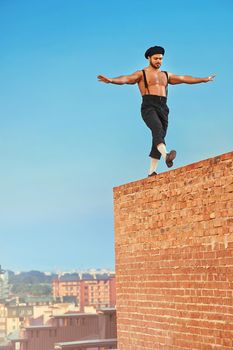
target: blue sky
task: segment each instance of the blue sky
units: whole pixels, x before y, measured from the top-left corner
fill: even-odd
[[[146,49],[154,45],[164,46],[166,50],[162,69],[178,74],[185,74],[199,77],[217,73],[216,81],[206,84],[169,86],[170,121],[167,139],[168,148],[175,148],[178,152],[175,168],[232,150],[233,123],[232,119],[233,101],[231,94],[233,51],[231,43],[233,34],[233,2],[229,0],[189,0],[140,1],[70,0],[0,0],[0,157],[1,161],[0,182],[0,263],[5,269],[22,270],[40,269],[47,270],[104,267],[114,268],[114,240],[112,187],[146,177],[148,168],[151,137],[140,116],[141,98],[136,86],[105,85],[98,82],[95,76],[102,74],[112,77],[131,73],[148,65],[143,55]],[[162,161],[158,172],[168,171]]]

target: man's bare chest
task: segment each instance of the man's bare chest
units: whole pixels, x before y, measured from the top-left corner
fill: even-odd
[[[146,74],[147,80],[149,86],[154,85],[166,86],[167,84],[167,80],[166,73],[162,71],[156,72],[147,72],[146,70]]]

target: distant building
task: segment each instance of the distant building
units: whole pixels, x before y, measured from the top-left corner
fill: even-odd
[[[48,295],[50,296],[32,296],[27,295],[29,296],[25,296],[22,298],[24,303],[31,306],[44,306],[51,305],[53,304],[53,300],[52,296]]]
[[[29,320],[33,315],[33,308],[29,306],[24,305],[18,306],[8,306],[4,304],[0,304],[0,342],[5,341],[10,334],[14,332],[19,330],[20,328],[26,324],[29,324]]]
[[[90,346],[87,348],[98,349],[116,349],[117,336],[116,329],[116,309],[106,309],[104,310],[99,310],[97,314],[76,313],[64,314],[51,317],[47,324],[36,326],[29,326],[22,329],[19,336],[9,342],[12,346],[11,350],[42,350],[69,349],[70,342],[75,342],[78,347],[81,342],[86,342],[90,341]]]
[[[40,322],[40,324],[45,324],[51,317],[52,316],[73,312],[77,312],[80,310],[74,304],[68,303],[55,303],[51,305],[37,305],[33,306],[33,319],[30,320],[30,325],[39,325],[38,321],[42,318],[42,322]]]
[[[12,344],[8,342],[4,343],[0,343],[0,350],[14,350],[14,348],[13,344]]]
[[[1,301],[5,301],[9,296],[9,283],[8,272],[3,271],[0,265],[0,299]]]
[[[111,307],[115,307],[116,301],[115,275],[113,275],[105,278],[80,279],[74,278],[67,279],[62,276],[58,278],[53,281],[53,294],[54,300],[58,301],[67,302],[75,302],[78,307],[82,310],[87,306],[91,306],[97,309]]]
[[[0,343],[4,341],[5,341],[6,337],[6,313],[5,306],[4,304],[0,304]]]

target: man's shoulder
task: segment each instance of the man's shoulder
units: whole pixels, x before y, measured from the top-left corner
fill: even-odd
[[[132,74],[132,75],[137,78],[138,83],[141,79],[143,74],[142,70],[138,70],[136,71]]]
[[[133,73],[134,74],[140,76],[142,76],[143,72],[142,74],[142,69],[140,70],[138,70]]]

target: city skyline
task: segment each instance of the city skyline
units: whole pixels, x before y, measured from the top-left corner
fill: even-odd
[[[3,269],[1,273],[4,274],[9,271],[14,272],[15,275],[27,272],[41,272],[45,274],[45,275],[58,274],[62,274],[60,275],[66,274],[70,274],[74,273],[81,274],[98,274],[111,273],[115,273],[115,271],[114,269],[106,268],[93,268],[81,269],[77,268],[69,269],[53,270],[37,270],[33,269],[23,270],[11,270],[6,268],[4,271]]]
[[[113,187],[146,177],[149,164],[150,135],[141,118],[140,111],[141,98],[136,86],[121,86],[100,84],[96,78],[99,73],[112,77],[131,73],[148,65],[143,55],[147,48],[154,45],[164,46],[166,50],[162,69],[178,74],[205,76],[216,73],[215,81],[208,84],[169,86],[168,104],[170,109],[170,117],[167,141],[168,148],[177,149],[177,158],[173,169],[233,150],[232,134],[233,130],[231,84],[233,51],[230,45],[233,32],[232,10],[233,2],[229,0],[219,1],[201,1],[167,0],[161,3],[149,0],[145,3],[139,0],[111,2],[101,0],[97,2],[52,0],[35,2],[23,1],[0,1],[0,40],[1,44],[0,73],[1,80],[0,89],[0,157],[1,161],[0,184],[0,263],[3,269],[18,271],[38,270],[45,271],[81,269],[92,267],[106,267],[114,270],[114,252]],[[158,171],[163,172],[168,170],[161,161]]]

